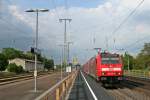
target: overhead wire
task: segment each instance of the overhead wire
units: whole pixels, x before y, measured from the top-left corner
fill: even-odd
[[[148,38],[149,38],[150,35],[144,37],[140,39],[139,39],[131,44],[125,47],[125,49],[129,49],[132,48],[137,44],[143,41]]]
[[[110,37],[111,38],[113,38],[114,42],[114,49],[116,49],[116,45],[115,47],[116,43],[115,42],[116,40],[113,35],[115,35],[117,31],[122,27],[120,26],[123,26],[128,20],[136,11],[144,2],[146,0],[143,0],[139,3],[138,4],[131,12],[132,13],[128,13],[130,14],[119,24],[117,28],[115,28],[115,29],[112,33]]]
[[[139,39],[131,44],[126,46],[125,49],[129,50],[134,47],[139,43],[143,41],[148,38],[149,38],[150,35],[144,37],[140,39]],[[143,1],[144,3],[144,0]]]
[[[116,35],[116,32],[120,29],[122,25],[124,25],[127,21],[136,11],[144,2],[146,0],[142,0],[131,12],[132,13],[128,13],[130,14],[119,24],[117,28],[115,28],[111,34],[110,38],[112,38],[115,33]]]
[[[116,33],[121,27],[122,26],[128,21],[128,20],[137,10],[144,2],[146,0],[143,0],[138,3],[138,4],[129,14],[118,26],[118,27],[115,28],[112,32],[110,36],[110,40],[109,38],[110,41],[112,37],[114,41],[114,49],[118,48],[116,46],[116,38],[114,36]]]

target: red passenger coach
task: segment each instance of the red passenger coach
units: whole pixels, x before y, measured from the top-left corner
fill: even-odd
[[[100,81],[105,84],[105,83],[109,84],[118,83],[122,80],[123,73],[123,69],[122,65],[123,67],[121,56],[118,54],[114,54],[103,52],[105,53],[99,53],[94,57],[90,59],[87,63],[83,65],[83,71],[89,75],[93,77],[98,81]]]

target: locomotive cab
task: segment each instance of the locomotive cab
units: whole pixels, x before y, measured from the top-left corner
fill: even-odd
[[[97,75],[99,80],[103,83],[113,84],[114,83],[119,83],[122,79],[123,72],[122,69],[122,62],[121,57],[117,54],[104,53],[100,53],[97,57],[96,62],[100,62],[98,63],[97,64],[97,71],[98,69],[97,73],[98,71]]]
[[[123,67],[121,56],[119,54],[105,53],[107,52],[102,53],[98,52],[99,53],[95,56],[97,57],[93,57],[87,61],[88,62],[83,65],[83,71],[87,74],[93,77],[98,81],[103,82],[101,83],[106,84],[113,85],[115,83],[119,83],[122,79],[123,74],[123,70],[122,65]]]

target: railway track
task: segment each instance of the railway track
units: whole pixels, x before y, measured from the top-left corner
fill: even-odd
[[[12,83],[21,81],[26,80],[33,79],[33,77],[34,79],[33,74],[30,73],[28,76],[28,74],[22,75],[18,76],[20,75],[13,77],[5,78],[1,78],[0,81],[0,85],[3,85]],[[40,72],[39,74],[38,72],[38,77],[40,77],[44,75],[50,74],[53,72]]]
[[[140,83],[133,82],[131,81],[127,80],[122,82],[120,82],[122,83],[112,88],[105,88],[109,95],[112,95],[110,96],[114,97],[115,100],[150,100],[150,88],[149,90],[150,86],[147,84],[143,84],[146,82]]]

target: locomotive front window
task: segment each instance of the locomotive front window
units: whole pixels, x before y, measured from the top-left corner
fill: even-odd
[[[102,57],[102,64],[118,64],[119,62],[119,58],[113,58],[115,57],[111,58],[113,57],[107,57],[109,58],[104,57],[103,59]]]

